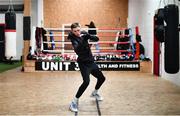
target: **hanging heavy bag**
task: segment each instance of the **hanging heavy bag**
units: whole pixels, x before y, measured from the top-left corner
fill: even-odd
[[[164,25],[164,8],[159,8],[156,13],[155,15],[156,25]]]
[[[164,8],[161,8],[157,10],[157,12],[154,17],[155,25],[155,26],[154,30],[157,41],[162,42],[166,41],[164,39],[165,30],[164,21]]]
[[[179,19],[179,15],[178,6],[177,6],[173,4],[165,6],[164,11],[164,17],[166,18],[164,18],[167,25],[165,29],[165,70],[168,74],[169,73],[173,74],[178,72],[179,70],[179,34],[178,29]]]
[[[6,29],[16,29],[16,16],[15,12],[11,11],[9,11],[5,13],[5,17]]]
[[[16,57],[16,15],[13,8],[12,3],[12,1],[10,1],[9,9],[8,10],[5,14],[5,21],[6,25],[5,34],[5,55],[7,59],[12,59],[10,58]]]
[[[159,25],[154,27],[156,28],[154,30],[157,41],[162,42],[164,42],[165,41],[164,36],[165,32],[165,28],[164,25]]]
[[[15,14],[12,2],[12,0],[9,0],[9,6],[8,10],[5,14],[5,19],[6,29],[16,29],[16,14]]]
[[[5,24],[0,24],[0,62],[4,60],[5,54],[5,44],[4,46],[5,42],[4,44],[5,34]]]

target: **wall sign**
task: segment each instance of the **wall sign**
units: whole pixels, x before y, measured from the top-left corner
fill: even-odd
[[[79,70],[78,63],[76,62],[70,62],[66,61],[62,62],[48,62],[44,61],[40,62],[41,61],[36,61],[35,64],[35,70],[40,71],[77,71]],[[140,63],[138,61],[132,62],[133,61],[129,62],[96,62],[98,66],[101,70],[108,71],[139,71],[140,69]]]

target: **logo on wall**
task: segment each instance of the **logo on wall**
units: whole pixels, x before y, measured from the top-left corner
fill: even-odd
[[[44,62],[37,62],[39,61],[35,62],[35,70],[44,71],[78,71],[79,69],[78,63],[76,62],[48,62],[42,61]],[[101,70],[108,71],[139,71],[140,69],[140,63],[138,62],[96,62],[96,63]]]

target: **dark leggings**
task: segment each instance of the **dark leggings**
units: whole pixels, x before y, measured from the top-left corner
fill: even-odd
[[[77,94],[76,93],[76,98],[79,98],[81,96],[88,86],[90,81],[90,77],[89,79],[90,74],[91,74],[95,77],[97,78],[97,82],[95,88],[97,90],[99,89],[105,80],[105,78],[101,71],[98,67],[97,64],[96,64],[93,62],[89,63],[79,63],[79,67],[81,72],[81,74],[83,78],[83,82],[79,88]]]

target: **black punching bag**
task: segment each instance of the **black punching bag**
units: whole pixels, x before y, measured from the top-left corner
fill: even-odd
[[[173,74],[178,72],[179,70],[179,33],[178,29],[179,19],[179,15],[178,6],[174,5],[175,4],[171,4],[166,6],[165,5],[164,12],[164,16],[165,16],[164,18],[166,23],[165,32],[165,70],[168,74],[169,73]]]
[[[16,30],[16,15],[14,11],[9,11],[5,13],[5,19],[6,29],[12,29]]]
[[[5,54],[5,24],[0,24],[0,62],[4,60]]]
[[[164,23],[164,8],[159,8],[161,9],[158,9],[154,17],[154,33],[156,37],[157,41],[162,42],[166,41],[164,39],[165,28]]]

